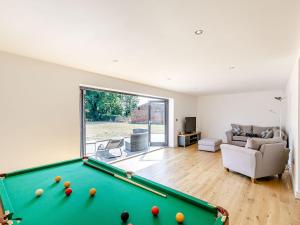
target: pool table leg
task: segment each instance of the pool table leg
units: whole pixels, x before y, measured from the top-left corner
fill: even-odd
[[[255,178],[251,178],[251,181],[254,185],[256,183],[256,179]]]
[[[13,222],[11,220],[11,218],[9,218],[9,214],[3,213],[1,213],[0,218],[0,224],[3,225],[10,225],[11,223],[9,222]],[[3,208],[2,209],[3,211]]]
[[[4,215],[5,214],[3,206],[1,200],[0,202],[0,217]]]
[[[218,212],[222,217],[221,220],[223,223],[223,225],[229,225],[229,214],[227,210],[222,207],[218,206],[216,208]]]
[[[229,217],[228,217],[224,224],[225,225],[229,225]]]

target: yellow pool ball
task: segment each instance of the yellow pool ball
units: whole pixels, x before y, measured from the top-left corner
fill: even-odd
[[[69,188],[71,185],[70,181],[66,181],[65,183],[64,181],[64,186],[65,188]]]
[[[179,223],[183,223],[184,219],[184,214],[180,212],[179,211],[176,215],[176,221]]]
[[[56,176],[55,178],[55,182],[57,182],[57,183],[61,181],[62,177],[61,179],[61,176]]]
[[[96,189],[95,188],[91,188],[89,191],[90,196],[93,197],[96,193]]]

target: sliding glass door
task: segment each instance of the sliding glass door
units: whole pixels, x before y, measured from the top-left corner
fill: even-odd
[[[168,142],[167,121],[167,101],[165,100],[155,100],[153,101],[149,101],[149,134],[150,146],[166,146]]]
[[[81,87],[81,141],[82,155],[92,156],[100,152],[101,148],[105,149],[112,140],[120,140],[120,145],[118,151],[111,151],[106,156],[112,158],[116,158],[121,152],[122,157],[132,155],[139,152],[153,150],[152,146],[168,146],[168,100],[164,99],[119,92],[96,89]]]

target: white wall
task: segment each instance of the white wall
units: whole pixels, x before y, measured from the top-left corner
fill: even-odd
[[[300,199],[300,163],[299,140],[299,121],[300,123],[299,116],[299,91],[300,61],[300,57],[295,64],[295,66],[287,84],[286,88],[287,106],[286,123],[287,131],[289,135],[289,147],[291,151],[290,157],[291,165],[291,175],[293,182],[295,194]]]
[[[198,98],[197,123],[199,129],[202,133],[204,137],[209,137],[220,138],[226,141],[225,131],[231,129],[231,123],[234,123],[246,125],[271,126],[279,126],[279,115],[269,111],[271,110],[277,113],[280,113],[280,103],[273,98],[276,96],[283,96],[284,92],[280,90],[275,90],[272,91],[244,93],[220,95],[200,96]],[[283,104],[282,109],[286,108]]]
[[[158,96],[168,98],[172,98],[174,103],[174,117],[171,125],[174,129],[174,134],[171,141],[176,144],[176,135],[182,128],[182,121],[185,116],[195,116],[197,108],[196,105],[197,98],[195,97],[148,86],[74,69],[1,52],[0,53],[0,101],[1,105],[0,116],[0,171],[4,172],[72,158],[80,157],[80,123],[79,100],[79,85],[82,84],[138,93]],[[177,117],[179,122],[174,122]]]

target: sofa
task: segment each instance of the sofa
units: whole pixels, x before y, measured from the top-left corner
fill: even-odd
[[[149,147],[149,136],[148,129],[136,128],[138,129],[133,129],[133,131],[131,135],[130,134],[130,139],[127,139],[125,142],[125,149],[132,152],[144,150],[147,150]]]
[[[257,138],[268,139],[279,138],[280,136],[280,129],[277,127],[263,127],[251,125],[247,125],[231,124],[232,129],[227,131],[226,133],[227,141],[228,144],[239,146],[244,148],[249,138]],[[282,130],[282,140],[287,142],[288,138],[286,133]]]
[[[258,178],[277,175],[280,179],[285,169],[288,161],[289,155],[289,149],[286,148],[286,142],[281,140],[280,138],[269,139],[265,140],[260,138],[249,138],[247,142],[245,147],[243,147],[227,144],[222,144],[221,147],[222,159],[224,168],[228,171],[231,170],[242,174],[250,177],[253,183]]]

